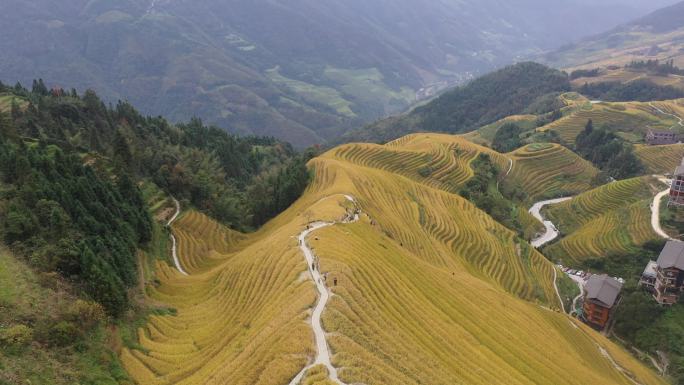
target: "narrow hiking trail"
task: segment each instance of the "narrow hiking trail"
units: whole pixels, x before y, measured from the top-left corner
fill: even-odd
[[[319,299],[312,314],[311,321],[315,339],[317,353],[314,362],[306,366],[291,380],[290,385],[298,385],[308,369],[321,364],[327,368],[329,377],[334,383],[341,385],[346,385],[338,377],[337,369],[332,364],[330,358],[330,352],[326,338],[326,334],[322,327],[321,318],[323,312],[331,295],[322,276],[321,272],[317,268],[315,254],[307,242],[307,237],[313,232],[322,228],[334,225],[340,223],[352,223],[359,220],[359,211],[355,210],[353,214],[348,216],[340,222],[314,222],[309,224],[306,230],[302,231],[298,237],[299,246],[306,260],[307,266],[319,294]],[[345,195],[346,199],[356,205],[356,201],[351,195]]]
[[[665,115],[671,116],[677,119],[678,121],[678,125],[682,127],[684,127],[684,119],[674,114],[668,113],[659,108],[652,103],[654,102],[649,102],[649,106],[656,110],[658,112]],[[671,131],[674,126],[669,128]]]
[[[542,201],[536,203],[530,208],[529,213],[545,225],[545,233],[531,242],[532,247],[538,248],[556,239],[560,234],[555,225],[551,221],[545,220],[541,214],[541,210],[545,206],[564,202],[572,199],[572,197],[563,197],[565,198],[560,198]]]
[[[559,300],[562,312],[565,314],[566,312],[563,300],[557,285],[557,280],[558,270],[556,266],[553,266],[554,276],[554,278],[553,282],[555,291]]]
[[[172,198],[174,202],[176,208],[176,212],[169,220],[167,224],[167,228],[169,228],[169,232],[170,238],[172,242],[172,256],[175,266],[180,273],[184,275],[189,275],[181,266],[178,256],[177,251],[177,242],[176,238],[170,228],[180,214],[181,210],[180,204],[178,200],[174,198]]]
[[[502,176],[500,180],[497,180],[496,188],[500,191],[499,188],[500,182],[504,180],[511,172],[514,164],[512,159],[510,158],[508,159],[509,163],[509,167],[506,173]]]

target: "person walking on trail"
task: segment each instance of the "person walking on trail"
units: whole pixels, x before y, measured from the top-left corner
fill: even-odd
[[[315,263],[313,263],[311,264],[311,268],[314,272],[316,270],[315,267]]]

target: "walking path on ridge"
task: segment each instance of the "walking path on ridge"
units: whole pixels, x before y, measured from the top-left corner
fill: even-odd
[[[167,224],[167,226],[169,229],[170,238],[172,242],[172,256],[175,266],[180,273],[184,275],[189,275],[181,266],[178,256],[177,251],[177,241],[170,228],[170,227],[180,214],[181,210],[180,204],[177,199],[173,198],[174,203],[176,208],[176,212],[170,219]]]
[[[311,321],[315,339],[317,352],[316,357],[313,363],[303,368],[291,381],[289,385],[295,385],[299,384],[307,370],[316,365],[323,364],[327,369],[331,380],[340,385],[345,385],[338,377],[337,369],[332,364],[330,358],[330,351],[327,343],[325,331],[323,329],[321,321],[321,316],[330,297],[330,293],[318,269],[312,268],[315,264],[315,257],[313,251],[308,244],[306,238],[313,232],[319,229],[341,223],[352,223],[359,220],[359,213],[357,209],[353,215],[348,217],[340,222],[314,222],[309,224],[306,230],[302,231],[298,237],[300,248],[305,258],[309,271],[319,293],[319,300],[314,309]],[[345,198],[356,205],[356,201],[351,195],[345,195]]]

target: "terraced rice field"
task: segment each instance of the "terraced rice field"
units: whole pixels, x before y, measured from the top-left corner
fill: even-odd
[[[527,194],[527,201],[532,202],[544,199],[573,195],[590,189],[592,180],[599,172],[591,163],[586,161],[565,147],[555,144],[531,144],[515,151],[509,155],[514,161],[512,172],[504,181],[505,188],[519,188]]]
[[[508,161],[506,157],[490,149],[477,145],[457,136],[434,134],[424,134],[422,135],[410,135],[384,145],[366,144],[352,144],[341,146],[334,150],[335,157],[361,166],[374,168],[396,173],[436,188],[455,193],[474,174],[469,164],[481,153],[488,153],[503,172],[508,169]]]
[[[649,127],[660,129],[667,129],[676,124],[676,119],[658,113],[646,103],[629,102],[627,103],[612,103],[584,104],[578,107],[574,106],[569,108],[564,117],[543,127],[539,128],[540,131],[552,130],[557,132],[563,141],[567,143],[574,143],[576,137],[585,127],[590,118],[593,122],[594,127],[605,127],[612,131],[619,133],[627,139],[636,142],[642,141]],[[673,102],[663,102],[663,106],[665,107]]]
[[[551,207],[546,214],[557,226],[562,233],[568,235],[557,243],[545,249],[545,253],[555,259],[578,261],[591,258],[600,258],[610,254],[629,252],[648,241],[658,238],[650,224],[650,205],[653,197],[662,187],[656,179],[651,177],[642,177],[612,183],[584,193],[569,201]]]
[[[122,361],[133,378],[141,384],[286,384],[309,362],[315,350],[309,317],[316,295],[295,237],[310,220],[334,221],[344,217],[349,207],[344,194],[354,195],[363,214],[357,223],[333,225],[314,232],[307,243],[314,249],[333,295],[322,317],[334,365],[345,384],[386,384],[633,384],[599,353],[596,343],[608,349],[615,360],[642,384],[663,384],[653,373],[608,340],[552,309],[560,308],[552,285],[553,266],[539,253],[468,202],[454,194],[380,165],[369,166],[376,147],[359,147],[372,153],[367,158],[346,147],[332,150],[309,163],[316,176],[301,200],[257,232],[229,242],[233,235],[204,216],[189,212],[175,226],[185,263],[192,267],[190,276],[183,276],[166,264],[158,265],[159,286],[150,290],[153,298],[177,309],[176,315],[156,315],[139,332],[140,349],[122,351]],[[384,147],[413,153],[432,140],[414,135]],[[312,367],[302,384],[329,384],[324,368]]]
[[[684,144],[675,144],[671,145],[656,146],[638,145],[635,146],[635,153],[645,166],[648,173],[657,174],[669,174],[673,173],[676,167],[679,166],[684,156]]]
[[[587,83],[592,84],[592,83],[611,82],[629,83],[641,80],[647,80],[662,86],[672,86],[678,88],[684,88],[684,77],[676,75],[661,76],[657,75],[651,75],[646,72],[621,68],[616,70],[606,70],[604,69],[600,76],[579,78],[572,81],[573,86],[578,88]]]

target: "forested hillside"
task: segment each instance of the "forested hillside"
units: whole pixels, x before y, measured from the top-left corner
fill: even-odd
[[[555,99],[559,94],[571,90],[567,74],[533,62],[526,62],[507,67],[481,77],[464,86],[445,93],[431,102],[415,109],[407,114],[386,119],[362,128],[352,131],[344,136],[345,140],[356,141],[385,142],[413,132],[437,132],[460,133],[474,130],[508,116],[524,113],[529,109],[534,113],[550,112],[556,108]]]
[[[123,346],[133,347],[136,325],[152,315],[176,311],[158,302],[148,301],[144,293],[158,282],[154,265],[168,259],[168,234],[160,224],[168,218],[170,195],[181,201],[183,207],[199,209],[232,229],[251,232],[296,201],[308,184],[310,175],[305,165],[315,150],[297,154],[289,144],[268,137],[236,137],[217,127],[206,126],[197,118],[185,124],[171,125],[161,117],[145,117],[126,101],[107,106],[92,90],[82,94],[57,88],[48,89],[42,80],[36,80],[30,89],[0,84],[0,256],[0,383],[73,384],[130,384],[116,357]]]
[[[4,36],[0,41],[0,81],[25,83],[42,76],[50,85],[73,86],[81,92],[92,87],[108,101],[128,99],[146,114],[162,115],[174,122],[187,121],[194,115],[237,133],[274,136],[302,147],[332,139],[352,127],[403,110],[416,100],[522,57],[533,55],[626,21],[671,0],[638,1],[634,0],[526,0],[513,3],[494,0],[446,2],[406,0],[352,0],[342,3],[332,0],[306,1],[201,0],[197,1],[161,0],[90,1],[78,0],[5,0],[0,3],[0,19]],[[560,21],[574,25],[568,29]]]
[[[0,93],[12,101],[4,119],[7,135],[22,139],[42,141],[59,146],[86,157],[85,161],[96,169],[119,170],[136,178],[147,178],[179,199],[186,199],[195,206],[235,229],[248,230],[259,226],[291,203],[305,187],[308,179],[305,164],[312,153],[297,154],[289,144],[267,137],[241,137],[228,134],[222,129],[205,125],[198,119],[174,126],[161,117],[144,117],[128,102],[120,102],[108,108],[93,91],[87,91],[82,95],[60,89],[48,90],[43,81],[35,81],[30,91],[20,86],[12,87],[0,85]]]

